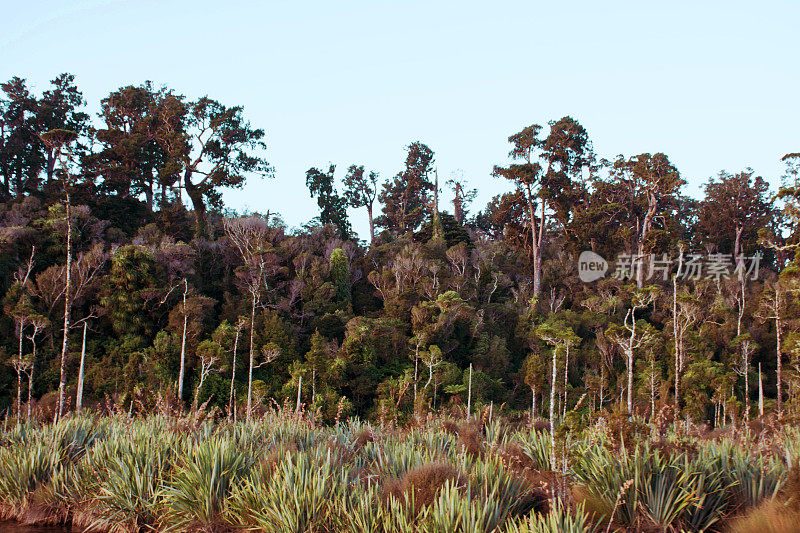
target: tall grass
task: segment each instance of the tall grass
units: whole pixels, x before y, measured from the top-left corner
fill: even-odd
[[[21,425],[0,434],[0,517],[31,523],[72,523],[76,530],[124,532],[153,531],[370,532],[567,532],[615,530],[692,531],[720,531],[732,526],[741,529],[773,515],[784,524],[795,524],[796,484],[787,489],[787,472],[798,470],[800,432],[786,430],[765,442],[755,442],[744,435],[712,441],[687,440],[686,431],[668,435],[666,441],[650,442],[647,436],[622,442],[608,436],[604,425],[591,426],[557,443],[565,461],[564,472],[550,473],[550,436],[526,427],[510,431],[497,417],[488,425],[436,421],[409,429],[381,429],[355,419],[324,428],[300,417],[272,412],[257,420],[244,423],[153,416],[142,418],[67,417],[55,425]],[[566,490],[553,491],[555,480]]]

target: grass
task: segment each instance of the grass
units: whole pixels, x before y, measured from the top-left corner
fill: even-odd
[[[666,440],[651,441],[649,435],[621,442],[599,424],[574,433],[558,447],[565,456],[565,472],[550,473],[550,436],[526,425],[513,430],[497,417],[489,424],[433,420],[424,426],[405,429],[383,429],[354,419],[326,428],[293,413],[275,412],[248,423],[160,417],[67,417],[56,425],[14,427],[0,435],[0,518],[47,525],[71,522],[76,531],[136,532],[140,531],[383,532],[407,531],[438,532],[718,531],[790,531],[797,527],[800,433],[793,429],[753,439],[745,434],[708,440],[687,436],[686,428],[669,433]],[[758,525],[772,520],[773,529]],[[556,481],[562,489],[553,497]]]

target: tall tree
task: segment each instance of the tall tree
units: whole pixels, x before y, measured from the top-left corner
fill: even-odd
[[[246,119],[240,106],[229,107],[205,96],[192,103],[183,103],[182,99],[173,96],[170,100],[170,111],[164,113],[164,122],[179,122],[174,117],[176,113],[181,116],[184,127],[181,140],[184,148],[181,159],[182,163],[183,185],[194,207],[197,233],[201,235],[206,233],[206,214],[208,205],[219,206],[222,188],[242,188],[248,174],[270,177],[273,171],[262,154],[266,147],[263,130],[252,128]]]
[[[652,154],[644,153],[629,158],[619,155],[613,163],[606,162],[615,186],[609,191],[613,196],[607,200],[610,205],[619,205],[626,214],[627,230],[630,237],[631,252],[636,255],[635,277],[638,289],[643,287],[645,271],[645,259],[661,240],[666,229],[665,220],[669,215],[674,213],[678,192],[685,183],[678,171],[665,154],[661,153]]]
[[[565,117],[557,121],[551,121],[549,135],[543,139],[538,138],[542,127],[536,123],[507,138],[513,147],[508,157],[524,162],[506,167],[494,166],[493,174],[507,179],[514,183],[523,198],[527,208],[531,258],[533,273],[534,296],[541,294],[542,254],[549,207],[563,223],[565,216],[561,196],[572,187],[572,180],[579,175],[592,159],[592,152],[586,131],[579,123],[570,117]]]
[[[650,290],[643,290],[635,292],[631,299],[631,306],[626,312],[622,326],[614,324],[605,332],[605,336],[620,348],[626,358],[627,376],[627,406],[629,415],[633,417],[633,387],[634,361],[635,351],[652,338],[652,334],[647,324],[642,321],[637,323],[636,316],[636,311],[647,307],[655,301],[656,293]]]
[[[416,140],[407,147],[407,155],[405,163],[405,170],[396,175],[392,180],[384,184],[379,199],[383,206],[383,214],[375,223],[399,234],[416,231],[429,215],[430,196],[434,186],[428,177],[433,167],[434,153],[428,146]]]
[[[369,222],[370,238],[370,243],[374,242],[375,233],[374,228],[373,207],[377,194],[377,184],[379,176],[377,172],[371,171],[367,177],[363,164],[362,166],[351,165],[344,179],[344,198],[352,208],[358,208],[363,207],[367,209]]]
[[[453,192],[453,199],[454,217],[458,225],[464,225],[469,206],[475,198],[477,194],[477,189],[468,189],[463,178],[454,174],[447,182]]]
[[[557,472],[557,452],[555,438],[555,419],[556,413],[555,408],[557,380],[558,356],[561,351],[567,358],[570,348],[578,345],[581,341],[572,328],[566,325],[564,321],[552,315],[549,319],[535,328],[535,335],[552,347],[552,359],[549,414],[551,446],[551,468],[553,472]]]
[[[327,173],[313,167],[306,172],[306,184],[312,198],[316,197],[320,212],[320,221],[323,225],[330,224],[337,227],[342,238],[348,238],[352,232],[346,211],[347,200],[339,195],[335,187],[334,181],[335,165],[330,164]]]
[[[776,213],[769,196],[769,184],[760,176],[753,177],[754,172],[750,169],[734,174],[720,172],[717,180],[711,179],[705,186],[705,197],[700,204],[698,227],[702,233],[704,242],[722,252],[731,253],[735,260],[746,250],[751,252],[758,241],[758,231],[768,226]]]
[[[101,178],[100,191],[111,192],[123,197],[144,195],[147,207],[152,212],[157,189],[161,190],[160,201],[162,205],[166,202],[166,190],[177,182],[183,145],[180,134],[182,125],[180,116],[170,112],[170,104],[174,103],[174,95],[163,88],[156,90],[149,81],[140,86],[128,86],[120,88],[101,101],[101,115],[106,127],[96,131],[96,138],[100,143],[101,149],[84,157],[84,165],[91,176]]]
[[[61,162],[56,174],[60,180],[65,200],[66,246],[63,337],[61,355],[58,400],[55,416],[56,422],[63,415],[66,379],[66,368],[72,304],[72,221],[72,208],[71,197],[74,178],[74,156],[69,145],[77,139],[77,133],[67,130],[51,130],[41,136],[42,140]]]
[[[9,199],[13,196],[20,197],[27,191],[34,189],[38,186],[39,177],[45,161],[41,141],[38,136],[40,132],[36,117],[38,103],[36,97],[31,94],[24,79],[15,77],[0,86],[5,96],[0,101],[0,171],[3,177],[2,199]]]
[[[74,76],[65,72],[52,80],[50,89],[44,92],[38,103],[37,110],[37,120],[39,124],[39,131],[44,132],[59,129],[73,131],[80,139],[89,126],[89,115],[79,109],[85,105],[83,97],[74,82]],[[45,171],[48,183],[52,181],[55,176],[55,170],[59,155],[59,149],[45,142],[44,145],[46,162]]]
[[[64,73],[51,81],[51,87],[38,98],[30,92],[24,79],[15,77],[0,86],[5,96],[0,99],[0,173],[3,177],[1,197],[10,198],[12,193],[18,197],[38,189],[42,172],[49,183],[53,180],[57,161],[59,156],[57,148],[42,141],[40,135],[46,132],[59,129],[73,131],[80,137],[88,126],[89,116],[79,109],[85,104],[82,95],[74,83],[74,76]]]

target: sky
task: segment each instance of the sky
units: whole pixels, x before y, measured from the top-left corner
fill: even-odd
[[[298,226],[317,215],[317,205],[305,189],[305,170],[334,163],[340,180],[351,163],[361,164],[389,179],[402,168],[407,144],[420,139],[434,150],[440,183],[456,172],[478,190],[474,211],[509,186],[490,175],[493,165],[507,162],[508,136],[533,123],[543,124],[569,114],[585,126],[599,157],[665,152],[687,180],[686,194],[700,196],[703,183],[723,169],[734,172],[750,167],[777,188],[782,172],[781,156],[800,151],[798,88],[800,84],[800,41],[797,37],[800,1],[723,2],[469,1],[344,2],[288,1],[263,2],[42,0],[34,2],[0,1],[0,79],[22,76],[40,93],[60,72],[72,72],[94,115],[102,98],[119,87],[149,80],[192,98],[208,95],[227,105],[242,105],[252,126],[266,130],[267,158],[276,169],[273,180],[249,180],[243,189],[224,192],[225,204],[239,210],[279,212],[290,227]],[[369,233],[364,209],[350,211],[354,227],[363,239]]]

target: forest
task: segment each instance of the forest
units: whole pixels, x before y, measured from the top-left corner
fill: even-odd
[[[440,179],[434,148],[414,139],[398,149],[397,174],[382,177],[365,161],[307,169],[305,183],[320,212],[301,227],[289,228],[267,198],[257,200],[258,212],[236,212],[223,204],[224,192],[261,178],[278,188],[264,130],[250,123],[244,108],[205,97],[194,100],[150,82],[122,87],[102,99],[94,115],[71,74],[61,74],[40,94],[18,76],[0,85],[0,367],[0,518],[31,524],[67,524],[82,531],[405,531],[452,532],[713,531],[797,531],[800,526],[800,435],[794,427],[800,414],[800,152],[782,155],[784,175],[761,177],[751,169],[723,169],[704,183],[701,199],[686,195],[687,179],[665,153],[596,154],[588,131],[574,117],[520,117],[525,127],[510,135],[491,172],[500,192],[486,206],[475,206],[477,191],[458,173]],[[365,239],[355,234],[350,220],[366,215],[370,225]]]
[[[508,136],[508,154],[498,152],[494,178],[513,187],[481,207],[471,205],[476,192],[462,176],[439,180],[434,150],[419,140],[408,143],[396,175],[387,179],[369,170],[369,162],[355,162],[346,169],[309,167],[304,180],[320,214],[300,228],[288,228],[266,198],[259,212],[239,214],[223,206],[223,190],[244,187],[246,180],[273,178],[264,131],[249,124],[244,109],[204,97],[194,101],[149,82],[116,90],[100,101],[98,116],[91,115],[72,74],[62,74],[38,95],[19,77],[2,84],[0,106],[0,290],[2,294],[0,407],[8,417],[50,417],[111,402],[150,407],[160,400],[247,418],[273,404],[300,403],[326,422],[350,416],[401,424],[426,413],[465,407],[549,418],[574,409],[587,419],[602,411],[624,411],[651,420],[666,410],[675,418],[718,426],[766,416],[797,417],[800,387],[800,325],[797,320],[800,154],[787,154],[780,189],[748,169],[722,170],[704,184],[702,199],[684,196],[686,180],[665,153],[604,157],[594,153],[589,133],[571,116],[532,125]],[[587,283],[579,276],[578,255],[588,250],[612,263],[606,276]],[[370,233],[365,240],[354,235],[348,217],[357,212],[368,214]],[[439,203],[443,188],[453,198],[451,206]]]

